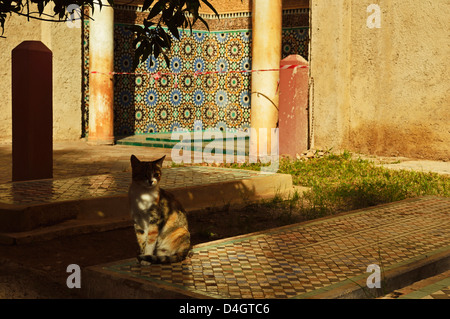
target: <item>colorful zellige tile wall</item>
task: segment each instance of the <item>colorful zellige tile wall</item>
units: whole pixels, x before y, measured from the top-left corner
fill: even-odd
[[[158,58],[150,57],[133,72],[132,67],[134,52],[132,44],[133,35],[126,24],[116,24],[114,29],[115,43],[115,72],[130,72],[138,74],[115,74],[114,95],[114,135],[118,136],[162,132],[169,132],[180,129],[194,130],[198,129],[215,128],[226,130],[240,129],[244,130],[250,126],[250,105],[251,73],[230,73],[229,71],[251,70],[251,30],[215,31],[193,31],[192,37],[189,30],[182,32],[180,40],[174,39],[169,55],[171,64],[167,65],[162,55]],[[308,48],[308,27],[283,29],[282,55],[299,54],[307,58]],[[85,22],[84,40],[85,68],[88,68],[88,23]],[[85,104],[84,109],[85,131],[88,132],[88,85],[85,85]],[[156,80],[151,75],[161,71],[162,77]],[[219,74],[198,74],[209,71],[223,71]],[[85,84],[89,73],[85,71]]]
[[[228,32],[224,33],[194,32],[192,37],[188,31],[183,33],[179,42],[174,40],[170,55],[170,65],[167,65],[162,56],[156,59],[151,57],[137,68],[136,73],[144,73],[140,75],[115,75],[115,116],[116,134],[121,135],[171,131],[182,128],[193,130],[203,125],[207,127],[240,128],[248,127],[250,123],[250,73],[229,73],[227,71],[250,70],[251,64],[249,43],[251,39],[249,32]],[[115,65],[116,72],[131,72],[133,56],[132,37],[126,25],[115,25],[116,48]],[[155,73],[162,72],[162,77],[157,80],[147,73]],[[199,74],[203,72],[220,70],[225,73]]]

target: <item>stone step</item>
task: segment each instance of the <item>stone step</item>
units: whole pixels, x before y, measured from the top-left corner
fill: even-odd
[[[175,146],[183,147],[183,149],[193,151],[203,151],[208,144],[212,148],[214,139],[199,139],[191,132],[191,140],[185,141],[178,139],[172,139],[170,133],[158,133],[156,134],[150,134],[136,135],[118,139],[117,139],[115,144],[122,145],[167,148],[171,149]],[[214,153],[217,154],[226,154],[243,155],[248,156],[249,152],[249,138],[247,135],[235,136],[228,136],[224,135],[222,144],[216,141]],[[233,141],[233,147],[229,148],[230,141]]]
[[[147,141],[161,141],[176,142],[180,142],[181,138],[186,134],[181,132],[179,135],[171,133],[160,133],[148,134],[144,136]],[[189,132],[190,137],[190,141],[195,142],[203,141],[204,142],[209,142],[214,141],[217,137],[212,138],[213,135],[206,135],[204,130],[201,132]],[[222,138],[224,141],[228,141],[232,140],[236,141],[243,140],[248,141],[250,136],[246,133],[239,132],[235,133],[222,133],[221,130],[219,134],[222,134]]]
[[[62,233],[60,228],[53,226],[72,227],[79,228],[89,224],[117,224],[118,219],[120,222],[129,220],[128,200],[127,193],[131,178],[129,173],[116,173],[56,180],[55,179],[0,184],[0,238],[0,242],[7,243],[17,243],[30,236],[34,230],[41,238],[53,237],[49,235],[43,236],[41,232]],[[182,204],[188,212],[193,212],[208,209],[217,209],[231,205],[244,205],[259,200],[289,193],[294,190],[291,176],[284,174],[271,174],[254,171],[208,167],[193,167],[185,167],[163,168],[161,187],[171,192]]]

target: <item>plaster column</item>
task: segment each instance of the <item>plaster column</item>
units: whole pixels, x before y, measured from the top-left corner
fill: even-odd
[[[89,122],[88,143],[93,144],[114,144],[113,109],[114,102],[113,75],[108,73],[114,71],[114,11],[112,7],[108,6],[104,6],[100,9],[97,4],[93,13],[91,12],[90,28],[89,43],[89,63],[90,67],[89,84]],[[92,73],[92,71],[100,72],[102,73]]]
[[[252,0],[252,69],[279,69],[281,59],[282,29],[282,0]],[[253,72],[251,83],[251,125],[258,133],[260,128],[266,128],[268,135],[267,140],[269,145],[271,145],[270,133],[272,128],[276,128],[278,120],[278,106],[279,100],[278,87],[279,71],[267,71],[265,72]],[[259,145],[259,137],[257,141]],[[270,153],[270,146],[268,148]]]

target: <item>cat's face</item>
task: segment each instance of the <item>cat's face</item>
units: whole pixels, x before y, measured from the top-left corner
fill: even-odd
[[[140,161],[136,156],[132,155],[130,161],[131,159],[132,173],[132,179],[134,183],[137,183],[144,187],[153,188],[158,186],[161,179],[161,174],[162,164],[164,160],[165,156],[157,160],[153,161]]]

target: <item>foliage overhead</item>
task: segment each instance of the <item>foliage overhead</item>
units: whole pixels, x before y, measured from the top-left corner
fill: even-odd
[[[208,0],[144,0],[142,11],[149,10],[148,16],[144,19],[143,26],[135,25],[130,27],[134,33],[135,39],[133,43],[135,47],[135,53],[133,69],[136,69],[140,62],[144,61],[151,55],[157,58],[162,53],[168,65],[170,63],[166,52],[171,48],[172,41],[167,29],[176,39],[180,39],[179,28],[189,28],[192,33],[192,26],[199,20],[209,29],[207,22],[199,15],[199,10],[201,3],[209,7],[215,14],[218,18],[218,13]],[[2,30],[0,37],[3,35],[7,16],[13,14],[27,17],[28,20],[34,19],[51,22],[66,22],[74,11],[68,12],[68,7],[75,4],[81,8],[85,6],[91,7],[93,11],[100,9],[104,6],[114,6],[114,0],[0,0],[0,26]],[[50,4],[53,6],[53,15],[43,11],[45,7]],[[37,5],[38,12],[30,12],[30,4]],[[83,10],[79,10],[80,18],[84,18]]]
[[[165,26],[175,38],[179,40],[180,36],[178,28],[184,29],[189,27],[192,34],[192,26],[199,20],[209,29],[207,22],[199,15],[200,1],[206,5],[218,16],[217,12],[211,4],[206,0],[149,0],[145,0],[142,9],[147,10],[152,6],[148,15],[144,22],[144,27],[136,25],[131,27],[134,32],[136,37],[133,43],[136,49],[133,69],[137,67],[140,61],[145,61],[151,54],[157,58],[162,52],[168,66],[169,60],[166,52],[171,46],[172,40],[164,28]]]

